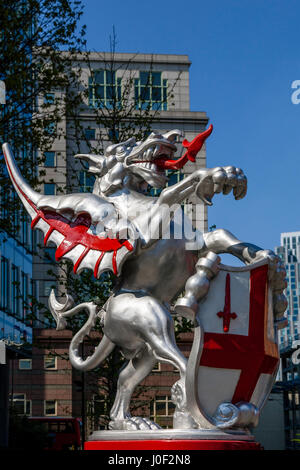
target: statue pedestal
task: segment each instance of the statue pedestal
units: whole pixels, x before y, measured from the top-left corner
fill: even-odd
[[[182,430],[174,429],[164,430],[135,431],[95,431],[84,444],[84,450],[100,450],[129,451],[134,450],[138,451],[143,450],[171,450],[175,451],[198,450],[262,450],[261,445],[255,441],[252,435],[241,432],[225,432],[213,430]]]

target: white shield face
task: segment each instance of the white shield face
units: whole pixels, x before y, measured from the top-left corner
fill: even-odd
[[[236,403],[243,401],[252,403],[259,408],[263,405],[265,398],[269,392],[274,380],[278,364],[278,350],[274,333],[272,299],[271,291],[268,287],[268,262],[241,268],[222,266],[220,272],[212,282],[207,296],[199,306],[199,316],[204,332],[204,346],[200,361],[200,366],[198,372],[198,400],[201,407],[208,415],[213,415],[220,404],[226,402]]]

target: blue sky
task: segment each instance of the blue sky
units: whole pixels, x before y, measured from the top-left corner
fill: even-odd
[[[191,61],[190,80],[191,111],[206,111],[215,130],[207,142],[207,167],[233,165],[243,168],[248,178],[249,187],[247,197],[236,202],[232,195],[214,197],[214,206],[208,210],[209,224],[228,229],[241,239],[272,249],[279,244],[281,232],[300,230],[299,190],[300,182],[300,106],[292,103],[292,82],[300,79],[300,2],[296,0],[186,0],[169,0],[145,2],[134,0],[116,0],[112,2],[102,2],[98,0],[85,0],[85,10],[83,21],[87,26],[87,37],[89,50],[109,51],[109,39],[114,25],[117,36],[117,52],[188,54]]]

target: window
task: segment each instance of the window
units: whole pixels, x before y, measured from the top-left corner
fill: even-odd
[[[26,394],[13,394],[13,406],[16,413],[20,415],[27,415],[27,416],[31,415],[31,400],[27,400],[26,398]]]
[[[29,219],[27,215],[28,214],[22,214],[22,221],[21,225],[22,233],[21,235],[23,244],[28,247],[29,247],[30,236],[29,227]]]
[[[155,372],[160,372],[161,370],[161,363],[159,362],[153,367],[152,372],[152,373]]]
[[[43,248],[44,252],[44,262],[47,263],[55,263],[55,255],[56,247],[54,247],[50,246],[52,247],[47,247]]]
[[[48,104],[53,104],[55,99],[55,94],[53,93],[46,93],[44,96],[44,103],[50,105]]]
[[[103,398],[103,396],[95,395],[94,395],[92,400],[89,404],[94,428],[99,429],[107,429],[108,424],[109,420],[109,411],[108,406],[107,399]]]
[[[44,152],[44,158],[45,158],[44,162],[44,166],[47,167],[55,167],[56,165],[56,155],[54,151],[47,151],[49,152]]]
[[[114,142],[118,142],[119,140],[119,132],[117,128],[115,127],[113,128],[108,130],[108,137],[110,141]]]
[[[32,359],[20,359],[19,362],[19,369],[22,370],[31,370],[32,368]]]
[[[31,278],[29,285],[30,292],[29,293],[29,299],[30,303],[31,311],[36,317],[37,313],[37,307],[39,300],[39,281],[32,279]],[[32,319],[29,318],[27,322],[28,325],[32,325]]]
[[[81,171],[79,175],[79,179],[80,189],[79,187],[80,192],[92,192],[95,181],[95,176],[90,174],[85,171]]]
[[[16,265],[12,265],[12,279],[11,294],[11,298],[12,312],[15,316],[19,317],[20,313],[20,280],[19,269]]]
[[[45,134],[49,135],[53,135],[55,133],[56,129],[56,124],[53,122],[51,122],[45,126],[44,130]]]
[[[44,403],[44,415],[47,416],[56,416],[57,414],[57,401],[55,400],[45,400]]]
[[[56,193],[56,187],[55,183],[44,183],[44,194],[47,195],[55,195]]]
[[[28,276],[23,272],[21,272],[21,289],[22,309],[22,319],[25,320],[28,312]]]
[[[85,138],[88,140],[95,140],[95,129],[87,128],[85,130]]]
[[[105,107],[110,109],[116,106],[121,106],[121,78],[116,78],[116,72],[112,71],[102,70],[94,71],[92,75],[89,79],[89,106],[99,108]]]
[[[8,259],[2,256],[1,259],[1,307],[6,310],[9,308],[9,302],[10,280],[9,263]]]
[[[183,175],[181,171],[179,170],[175,171],[167,171],[167,172],[168,179],[167,186],[171,186],[179,182],[183,179]]]
[[[44,369],[49,370],[56,370],[57,368],[57,357],[55,356],[45,356],[44,359]]]
[[[137,79],[135,79],[135,97],[136,109],[164,110],[168,110],[167,95],[167,86],[168,88],[167,80],[162,78],[162,72],[140,72],[140,77]]]
[[[171,399],[168,395],[160,396],[157,395],[150,405],[150,418],[154,420],[156,422],[163,426],[166,421],[164,418],[168,418],[172,416],[174,412],[175,408],[175,406]],[[163,420],[160,419],[163,418]]]
[[[52,289],[55,289],[56,285],[55,281],[53,280],[46,280],[48,281],[44,281],[44,288],[43,295],[47,297],[49,296]]]

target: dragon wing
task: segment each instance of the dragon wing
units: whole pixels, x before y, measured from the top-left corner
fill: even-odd
[[[92,269],[95,277],[99,278],[102,272],[110,270],[116,275],[120,275],[122,265],[129,255],[134,251],[137,237],[135,227],[128,221],[120,218],[113,204],[109,203],[102,198],[94,194],[81,193],[57,196],[48,196],[42,195],[33,190],[24,179],[17,167],[9,145],[4,143],[3,151],[9,175],[16,190],[24,206],[32,219],[31,228],[38,228],[44,232],[44,245],[53,242],[57,247],[54,258],[58,261],[65,257],[73,262],[75,274],[86,268]]]

